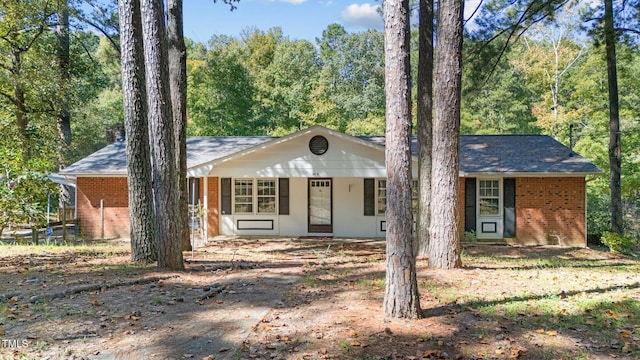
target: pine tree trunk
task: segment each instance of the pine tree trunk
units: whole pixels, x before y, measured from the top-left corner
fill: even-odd
[[[611,231],[618,234],[623,234],[623,217],[621,185],[621,161],[622,155],[620,133],[619,106],[618,95],[616,49],[615,51],[616,39],[614,25],[612,0],[605,0],[605,11],[604,18],[606,51],[608,80],[609,106],[610,115],[609,130],[610,189]]]
[[[411,204],[411,108],[409,24],[409,11],[408,0],[386,0],[384,4],[385,24],[385,82],[386,104],[386,143],[385,150],[387,174],[386,245],[386,287],[383,307],[386,315],[401,318],[421,318],[421,312],[416,275],[415,258],[412,237],[413,222]]]
[[[458,209],[459,165],[460,107],[461,78],[463,0],[444,0],[439,3],[437,27],[438,40],[436,45],[433,136],[431,220],[429,250],[429,263],[430,267],[449,269],[461,266],[459,233],[457,228],[459,220]]]
[[[164,21],[163,0],[142,0],[142,17],[144,41],[144,52],[146,76],[151,152],[151,161],[153,178],[154,200],[158,237],[158,267],[162,269],[179,270],[184,269],[182,250],[182,244],[177,223],[180,221],[178,205],[178,175],[175,164],[175,141],[169,83],[169,70],[167,56],[167,45]]]
[[[419,49],[417,95],[417,137],[419,148],[418,170],[419,176],[419,197],[417,227],[415,242],[417,256],[428,256],[429,232],[431,212],[431,186],[433,107],[433,8],[433,0],[421,0],[419,7]]]
[[[187,180],[186,147],[186,107],[187,95],[186,51],[183,33],[183,0],[168,0],[167,5],[168,13],[167,30],[169,47],[168,51],[170,75],[170,84],[176,147],[176,163],[178,174],[180,221],[178,221],[180,237],[182,241],[182,250],[186,251],[191,250],[191,245],[189,233],[188,192]]]
[[[125,128],[128,181],[128,197],[130,214],[132,261],[137,262],[149,263],[157,260],[157,237],[155,213],[153,205],[152,180],[149,144],[149,132],[147,116],[147,101],[145,84],[144,61],[141,17],[139,0],[119,0],[122,77],[123,101],[125,124]]]

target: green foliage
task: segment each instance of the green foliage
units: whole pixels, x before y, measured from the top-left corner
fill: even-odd
[[[514,67],[509,59],[511,56],[505,56],[495,69],[493,74],[485,83],[477,79],[482,76],[471,66],[463,68],[463,79],[461,121],[461,133],[479,134],[540,133],[539,129],[535,124],[537,120],[533,113],[534,100],[537,96],[530,86],[527,86],[527,77],[524,72]]]
[[[207,46],[188,41],[188,115],[189,119],[188,133],[192,135],[251,135],[255,134],[284,135],[300,129],[318,124],[353,134],[384,134],[384,58],[382,33],[374,31],[358,33],[347,33],[341,25],[331,24],[318,41],[318,48],[306,40],[291,40],[283,35],[280,27],[264,31],[253,28],[243,31],[239,39],[227,36],[213,36]]]
[[[46,171],[51,165],[46,156],[30,159],[25,165],[19,146],[11,146],[11,142],[7,141],[4,135],[2,138],[0,150],[0,236],[6,228],[21,225],[35,225],[40,226],[46,224],[47,194],[54,192],[54,185],[46,178]]]
[[[463,241],[466,243],[472,243],[472,244],[477,242],[477,239],[476,232],[472,230],[473,231],[466,231],[464,232]]]
[[[188,60],[188,90],[187,103],[189,116],[188,133],[192,135],[250,135],[263,133],[264,128],[254,122],[253,109],[255,101],[254,96],[256,90],[251,80],[249,72],[244,61],[244,52],[237,40],[226,37],[216,37],[211,40],[212,49],[207,52],[204,60]]]
[[[610,251],[615,252],[626,254],[632,250],[638,245],[636,240],[631,238],[631,237],[606,231],[603,234],[601,240],[603,244],[609,247]]]

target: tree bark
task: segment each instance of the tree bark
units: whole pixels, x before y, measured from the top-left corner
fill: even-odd
[[[415,258],[412,237],[413,224],[411,202],[411,106],[409,24],[409,7],[408,0],[386,0],[384,4],[385,36],[385,82],[386,104],[386,145],[385,150],[387,174],[386,244],[386,285],[384,301],[384,313],[389,316],[403,318],[421,318],[421,312],[416,275]]]
[[[458,213],[459,161],[460,114],[463,4],[462,0],[442,0],[438,6],[437,30],[438,38],[436,46],[433,131],[432,184],[431,215],[429,253],[429,267],[449,269],[461,266],[460,251],[460,242],[458,229],[459,217]]]
[[[419,8],[419,47],[417,97],[417,138],[419,149],[418,169],[419,177],[419,197],[417,227],[415,242],[416,256],[428,256],[429,232],[431,212],[431,178],[433,111],[433,18],[433,0],[421,0]]]
[[[25,164],[31,159],[31,137],[28,130],[29,120],[28,121],[25,99],[25,92],[23,87],[21,78],[22,74],[22,51],[14,47],[11,48],[12,57],[11,74],[13,89],[13,102],[15,107],[14,114],[19,133],[22,153],[22,159]]]
[[[616,39],[614,26],[613,9],[612,0],[605,0],[604,26],[606,50],[608,81],[609,111],[610,111],[609,128],[609,145],[610,175],[610,200],[611,222],[611,232],[619,234],[623,234],[623,217],[621,183],[621,160],[622,156],[620,132],[619,106],[618,93],[616,61],[616,49],[615,51]]]
[[[69,10],[67,0],[59,0],[58,14],[58,22],[55,33],[57,42],[56,51],[59,79],[59,87],[61,94],[59,102],[59,107],[57,115],[57,128],[59,136],[58,157],[58,166],[60,171],[67,166],[67,155],[72,136],[71,129],[70,100],[70,48],[69,25]],[[71,193],[69,188],[64,185],[60,185],[60,203],[71,205]]]
[[[177,223],[180,221],[178,205],[178,175],[175,164],[175,141],[169,83],[169,70],[167,56],[167,43],[164,22],[164,9],[162,0],[142,0],[141,4],[144,41],[144,52],[146,75],[152,167],[155,211],[158,234],[158,267],[162,269],[179,270],[184,269],[182,250],[182,244]]]
[[[70,49],[69,26],[69,12],[67,0],[60,0],[57,16],[58,16],[58,23],[55,31],[57,43],[56,49],[59,77],[59,84],[61,93],[59,107],[57,117],[57,127],[61,143],[61,149],[62,153],[58,154],[64,167],[66,148],[71,144],[71,132],[69,102],[70,92],[69,94],[70,78]]]
[[[130,214],[132,261],[148,263],[157,260],[157,241],[156,220],[153,203],[152,182],[149,142],[149,132],[147,114],[147,100],[145,84],[144,61],[140,4],[139,0],[119,0],[121,53],[123,102],[124,111],[128,183],[128,197]]]
[[[180,237],[182,241],[182,250],[186,251],[191,250],[191,244],[189,234],[188,192],[187,177],[186,148],[186,113],[187,89],[186,50],[183,32],[183,0],[168,0],[167,4],[168,14],[167,28],[169,49],[168,50],[171,98],[172,105],[176,155],[176,167],[178,171],[179,201],[180,221],[178,221]]]

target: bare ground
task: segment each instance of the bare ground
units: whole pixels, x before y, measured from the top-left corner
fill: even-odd
[[[388,319],[381,310],[384,294],[384,241],[363,239],[301,239],[219,238],[185,256],[187,271],[176,273],[158,272],[155,267],[129,264],[128,244],[122,242],[106,245],[77,247],[0,247],[0,358],[95,359],[553,359],[636,359],[640,357],[640,260],[594,250],[539,247],[475,246],[464,249],[464,268],[449,271],[428,269],[424,260],[417,261],[423,320]]]

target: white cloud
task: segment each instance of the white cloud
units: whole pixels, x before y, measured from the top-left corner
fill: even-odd
[[[383,21],[381,16],[378,12],[379,5],[373,5],[366,3],[364,4],[352,4],[342,11],[341,15],[346,27],[356,27],[369,29],[372,28],[380,30],[383,29]]]

